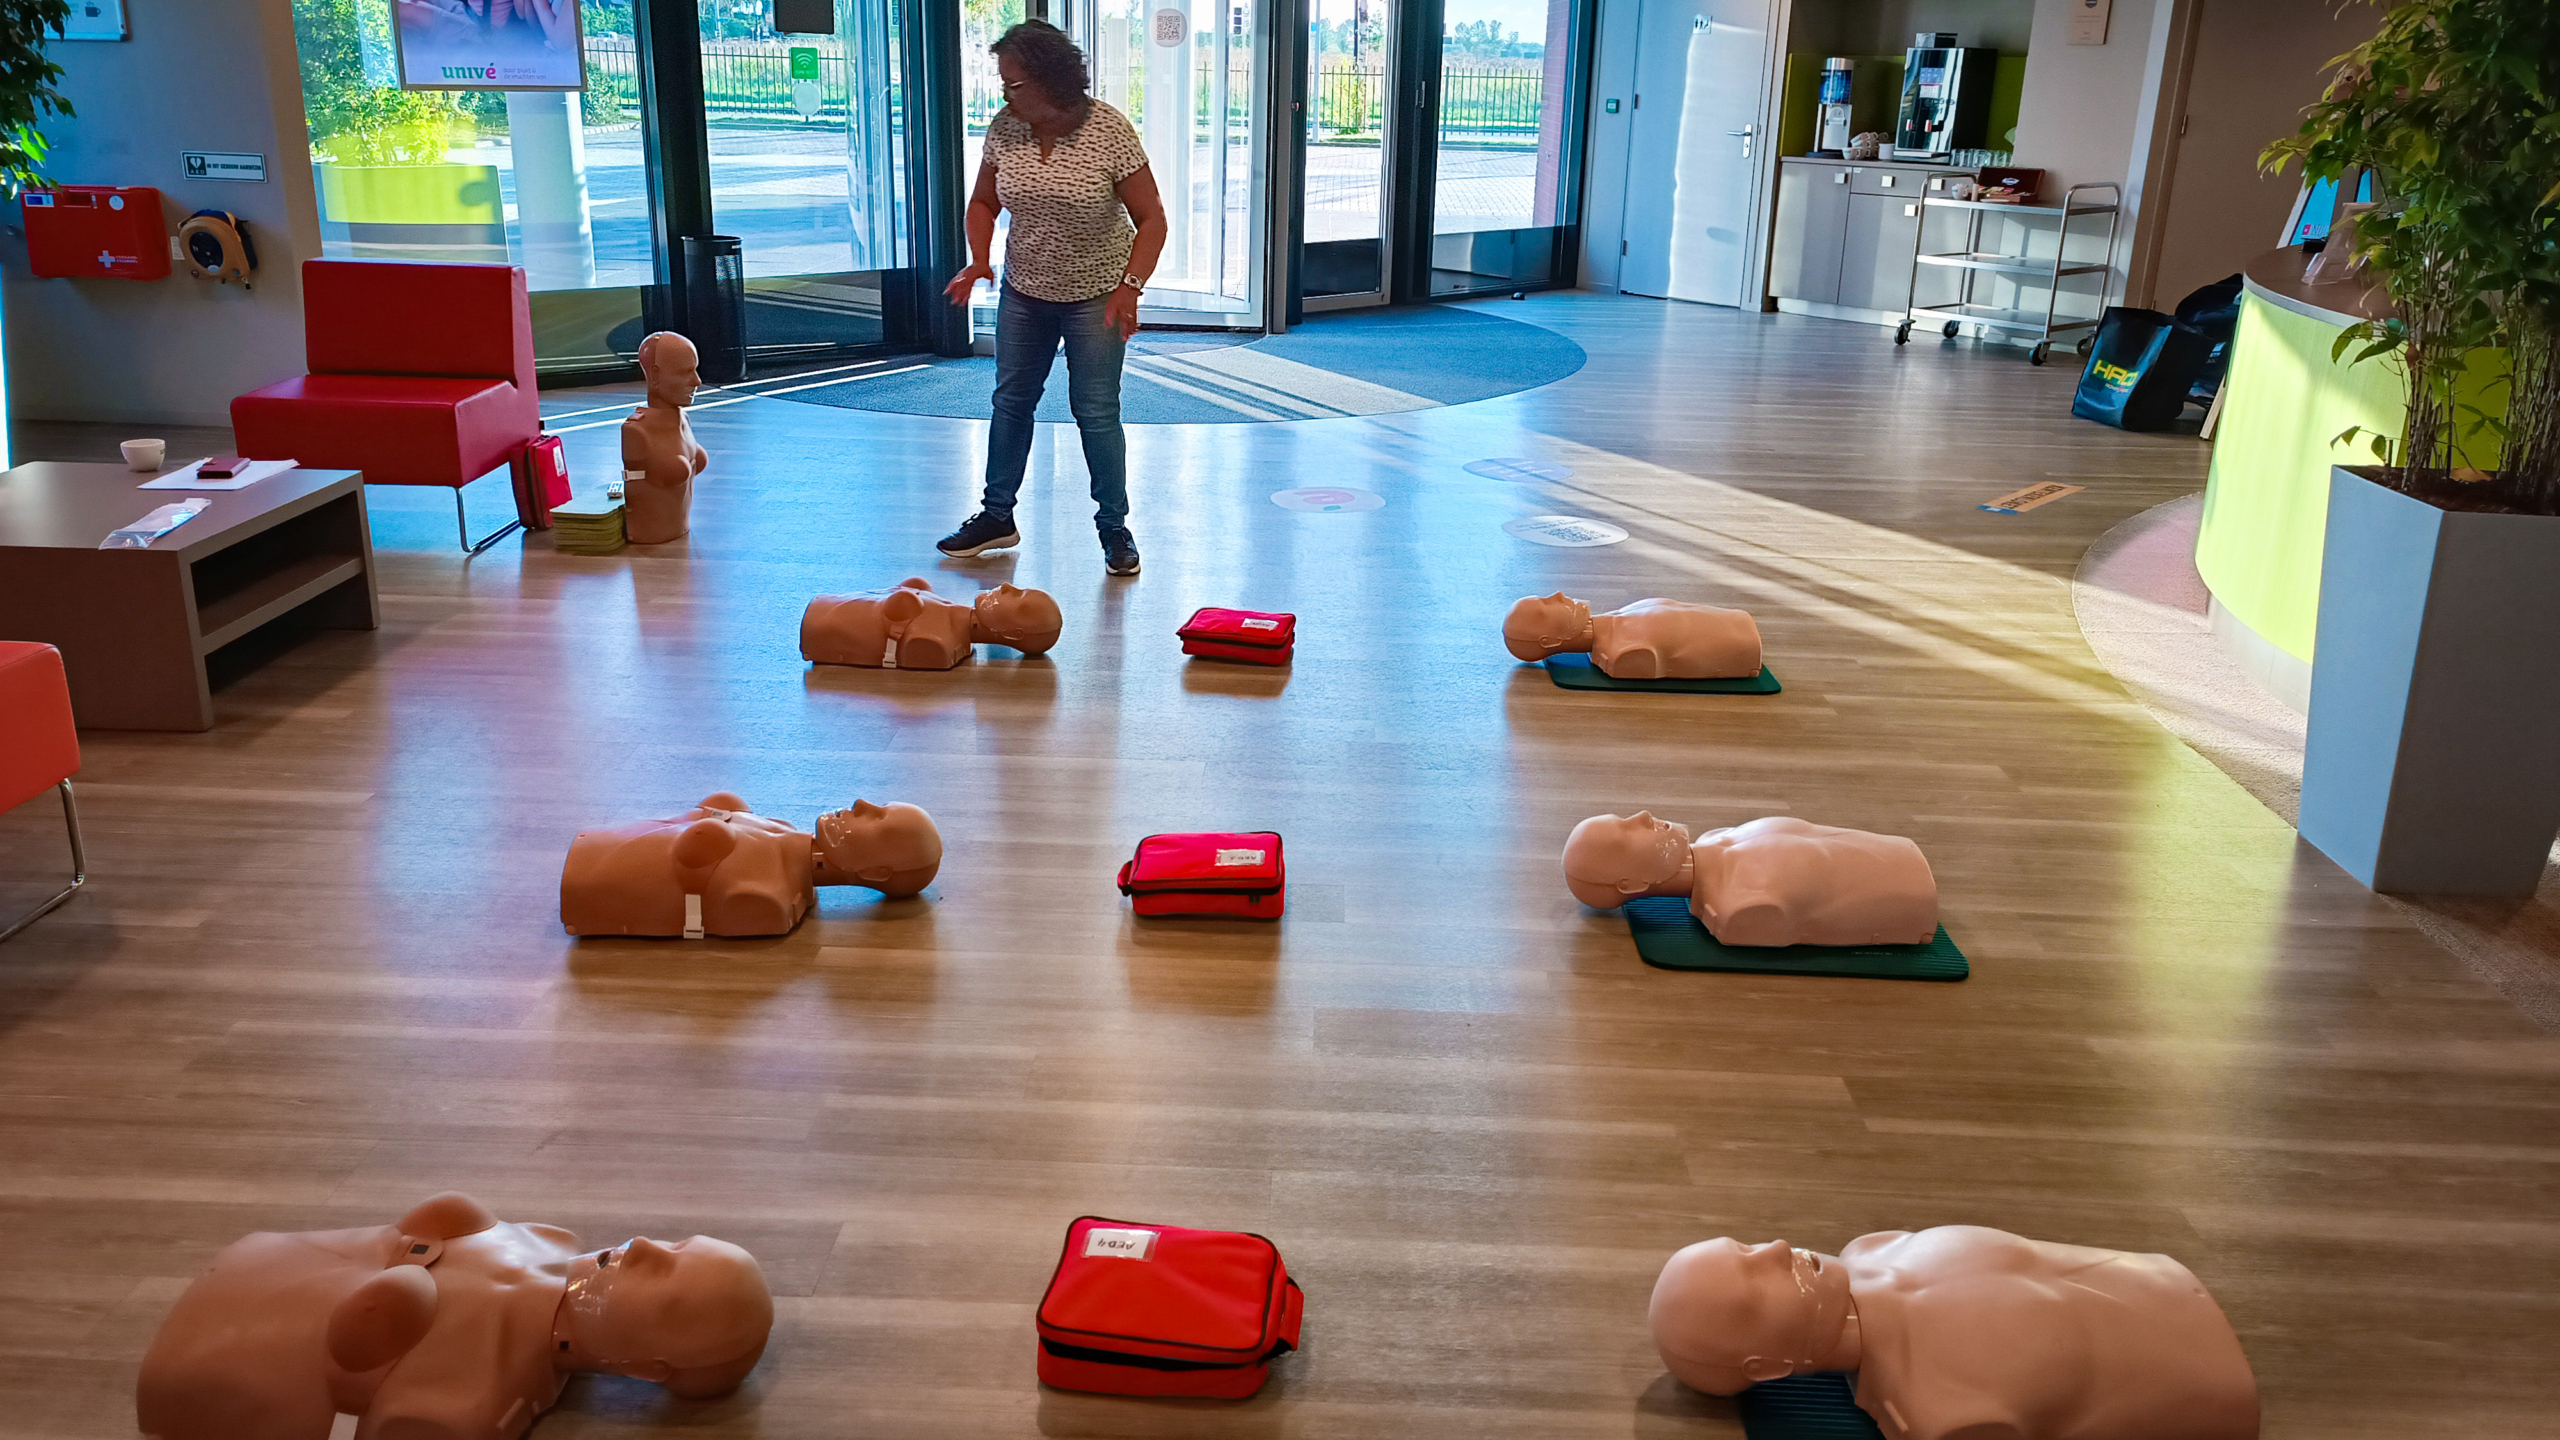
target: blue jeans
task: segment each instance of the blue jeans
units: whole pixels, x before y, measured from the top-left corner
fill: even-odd
[[[1007,287],[1001,292],[996,329],[997,380],[994,393],[982,509],[1010,518],[1023,479],[1034,434],[1034,416],[1061,339],[1068,359],[1068,403],[1080,432],[1100,531],[1109,532],[1124,526],[1128,510],[1125,437],[1119,413],[1124,338],[1105,318],[1107,296],[1080,302],[1052,302],[1026,296]]]

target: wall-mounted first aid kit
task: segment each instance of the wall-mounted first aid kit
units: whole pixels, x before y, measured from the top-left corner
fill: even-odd
[[[150,280],[168,277],[171,267],[170,241],[157,188],[65,185],[46,189],[30,189],[21,194],[21,209],[32,273],[41,278],[103,278]]]
[[[1053,1387],[1110,1394],[1244,1399],[1261,1389],[1272,1361],[1298,1347],[1304,1298],[1272,1242],[1258,1234],[1152,1225],[1088,1216],[1071,1223],[1060,1260],[1036,1313],[1039,1380]]]

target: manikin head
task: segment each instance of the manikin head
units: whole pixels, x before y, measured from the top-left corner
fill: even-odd
[[[1589,818],[1576,826],[1564,847],[1564,866],[1568,887],[1577,899],[1596,908],[1613,910],[1629,899],[1647,895],[1687,893],[1691,875],[1690,834],[1685,826],[1663,821],[1641,811],[1631,817],[1608,815]]]
[[[1502,628],[1506,646],[1517,659],[1532,662],[1540,661],[1579,645],[1587,650],[1592,628],[1588,605],[1558,592],[1549,596],[1524,598],[1514,603]]]
[[[1860,1358],[1854,1302],[1846,1269],[1835,1258],[1787,1246],[1782,1240],[1749,1247],[1729,1237],[1685,1247],[1666,1263],[1651,1297],[1648,1322],[1666,1368],[1684,1383],[1710,1394],[1731,1395],[1754,1383],[1815,1370],[1856,1368]]]
[[[700,384],[698,351],[689,338],[675,332],[663,331],[651,334],[642,341],[637,352],[637,361],[643,373],[649,404],[689,407]]]
[[[894,899],[917,894],[935,879],[943,854],[942,841],[932,820],[921,808],[898,801],[882,806],[858,799],[851,808],[820,816],[816,824],[816,845],[822,865],[820,883],[850,883],[871,887]]]
[[[770,1293],[757,1261],[741,1247],[698,1234],[670,1245],[641,1238],[573,1260],[556,1330],[560,1368],[599,1371],[653,1381],[682,1398],[707,1400],[736,1390],[762,1354],[775,1316]]]
[[[1042,654],[1054,646],[1062,631],[1062,613],[1053,598],[1043,591],[1019,588],[1008,583],[981,592],[975,600],[974,640],[1004,645],[1030,655]]]

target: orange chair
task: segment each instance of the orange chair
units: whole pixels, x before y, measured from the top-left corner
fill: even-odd
[[[85,859],[70,778],[80,766],[79,750],[63,663],[58,649],[44,643],[0,641],[0,811],[11,810],[53,788],[60,792],[74,868],[71,884],[0,932],[2,942],[66,901],[85,882]]]

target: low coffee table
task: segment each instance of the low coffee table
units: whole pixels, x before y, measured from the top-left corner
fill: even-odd
[[[292,469],[235,491],[139,490],[147,477],[118,464],[26,464],[0,474],[0,638],[50,642],[63,653],[76,722],[87,728],[203,731],[214,725],[207,657],[281,620],[341,629],[374,629],[378,623],[373,560],[360,471]],[[97,548],[108,535],[159,507],[202,494],[211,507],[142,550]]]

